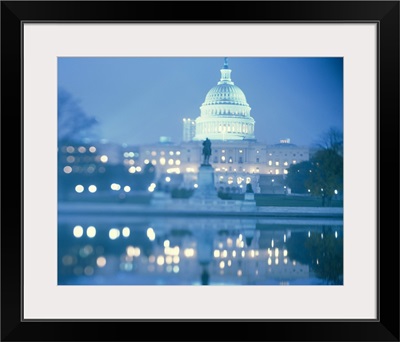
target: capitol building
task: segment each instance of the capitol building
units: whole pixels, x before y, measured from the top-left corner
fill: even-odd
[[[289,139],[283,139],[275,144],[269,145],[257,141],[255,134],[256,121],[251,115],[251,108],[244,93],[233,81],[231,77],[232,71],[229,67],[226,57],[220,73],[220,79],[215,86],[210,89],[200,107],[200,115],[196,118],[183,118],[183,130],[182,141],[177,144],[172,142],[166,137],[161,137],[158,143],[136,147],[134,162],[125,157],[124,163],[128,165],[133,163],[137,165],[152,163],[155,167],[159,184],[169,183],[170,188],[178,187],[185,188],[196,188],[197,173],[202,162],[202,142],[208,137],[212,143],[212,154],[210,158],[210,163],[214,169],[214,179],[216,188],[219,192],[230,193],[243,193],[246,188],[246,184],[251,183],[255,193],[286,193],[286,189],[283,184],[283,180],[289,166],[309,159],[309,148],[292,144]]]
[[[114,143],[82,144],[60,146],[59,152],[60,173],[71,179],[75,176],[107,174],[107,167],[114,165],[123,165],[127,175],[139,174],[152,165],[155,171],[154,183],[159,190],[187,189],[192,191],[198,187],[198,172],[203,161],[202,144],[207,137],[212,141],[212,152],[209,161],[214,171],[214,180],[216,191],[225,194],[240,194],[246,192],[246,185],[251,184],[254,193],[289,193],[284,184],[284,179],[290,165],[309,160],[309,148],[292,144],[288,137],[273,144],[268,144],[257,140],[256,131],[257,116],[266,115],[262,113],[253,113],[244,93],[233,81],[226,57],[223,66],[220,70],[220,79],[208,92],[200,106],[200,112],[197,118],[181,118],[182,130],[182,138],[180,142],[173,142],[167,135],[160,137],[159,142],[143,145],[122,145]],[[130,188],[128,177],[126,186]]]

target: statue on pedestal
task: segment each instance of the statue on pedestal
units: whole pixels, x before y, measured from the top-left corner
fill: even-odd
[[[204,157],[202,166],[203,165],[210,165],[209,160],[210,157],[212,152],[211,147],[211,142],[207,137],[206,140],[202,142],[203,148],[203,149],[202,153]]]

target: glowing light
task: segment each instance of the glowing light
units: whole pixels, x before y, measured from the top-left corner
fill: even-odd
[[[219,258],[220,256],[220,251],[218,250],[214,250],[214,256],[215,258]]]
[[[81,153],[85,153],[86,152],[86,148],[82,146],[81,145],[78,149],[79,152]]]
[[[222,259],[223,258],[226,258],[228,253],[227,254],[227,250],[223,250],[221,254]]]
[[[243,257],[245,257],[245,252],[246,251],[242,250],[241,255]]]
[[[75,161],[75,157],[73,156],[68,156],[67,159],[68,164],[69,163],[73,163]]]
[[[173,256],[173,263],[178,264],[180,261],[180,259],[178,255],[174,255],[176,256]]]
[[[196,182],[194,185],[194,188],[198,188],[198,184]]]
[[[131,166],[128,170],[128,172],[133,174],[134,173],[136,172],[136,168],[133,166]]]
[[[285,258],[288,254],[288,251],[287,250],[283,250],[283,255]]]
[[[232,257],[235,258],[236,256],[236,252],[234,249],[232,252]]]
[[[288,263],[288,259],[286,258],[284,258],[284,264],[287,264]]]
[[[75,149],[74,148],[73,146],[68,146],[66,149],[68,153],[73,153]]]
[[[233,242],[232,238],[227,238],[227,245],[228,247],[232,247]]]
[[[222,260],[219,264],[220,269],[223,269],[225,266],[225,262],[223,261]]]
[[[149,257],[149,261],[150,263],[154,263],[156,259],[154,255],[150,255]]]
[[[83,236],[83,231],[84,233],[83,227],[78,225],[79,226],[75,226],[73,230],[73,235],[77,238],[79,238]]]
[[[96,151],[96,147],[92,146],[89,148],[89,150],[91,153],[95,153]]]
[[[126,248],[126,252],[129,257],[136,257],[140,256],[140,248],[131,246],[129,246]]]
[[[148,237],[150,241],[154,241],[156,236],[155,232],[153,228],[149,227],[147,230],[147,237]]]
[[[96,263],[99,268],[101,268],[105,266],[106,264],[106,258],[102,256],[101,256],[97,258]]]
[[[160,157],[160,161],[159,159],[161,165],[165,165],[166,161],[166,160],[163,156],[161,159]]]
[[[182,153],[180,151],[176,151],[176,155],[180,155]]]
[[[169,168],[167,169],[167,173],[169,174],[173,173],[180,174],[180,169],[179,167],[177,168]]]
[[[111,185],[111,189],[117,191],[121,189],[121,186],[120,185],[116,183],[112,183]]]
[[[172,264],[172,260],[173,260],[172,256],[169,255],[165,257],[165,263],[168,264]]]
[[[242,276],[242,270],[238,270],[237,272],[237,276],[240,277]]]
[[[136,162],[132,159],[131,158],[128,162],[129,165],[134,165],[135,163]]]
[[[129,186],[125,186],[124,189],[125,192],[130,192],[131,191],[131,187]]]
[[[275,260],[275,264],[278,265],[279,263],[279,259],[277,257]]]
[[[174,155],[174,152],[173,151],[169,151],[169,155],[172,155],[170,156]]]
[[[157,257],[157,263],[160,267],[161,266],[164,264],[164,257],[160,255],[160,256]]]
[[[89,192],[91,193],[95,193],[97,191],[97,187],[94,185],[90,185],[88,188]]]
[[[176,160],[175,163],[175,165],[179,166],[181,163],[181,161],[180,160]]]
[[[268,265],[271,265],[272,264],[272,260],[269,256],[268,261]]]
[[[334,192],[336,196],[338,194],[338,190],[335,189]]]
[[[107,155],[103,155],[100,157],[100,161],[104,163],[107,163],[108,159],[108,156]]]
[[[165,180],[166,182],[170,182],[171,180],[171,178],[170,177],[166,177]]]
[[[227,264],[229,268],[232,264],[232,261],[230,260],[229,261],[228,259]]]
[[[310,239],[311,234],[310,230],[309,232],[308,230],[308,236]]]
[[[125,237],[129,237],[130,235],[130,228],[128,227],[124,227],[122,230],[122,235]]]
[[[84,187],[82,185],[78,185],[75,187],[75,191],[78,193],[82,193],[84,191]]]
[[[173,165],[174,164],[174,160],[173,159],[169,159],[168,162],[169,165]]]
[[[147,164],[145,165],[149,164],[150,161],[147,159],[145,159],[144,162],[144,164]]]
[[[184,253],[185,257],[190,258],[188,257],[193,257],[194,255],[194,249],[192,248],[186,248],[184,251]]]
[[[271,246],[273,249],[274,245],[274,240],[272,238],[271,242]]]
[[[336,230],[335,232],[335,238],[339,237],[338,236],[338,232]]]
[[[142,170],[143,169],[139,166],[135,168],[137,169],[136,170],[137,172],[141,172]]]
[[[173,272],[176,273],[180,272],[179,271],[179,266],[175,265],[173,268]]]
[[[156,151],[152,151],[151,154],[152,156],[156,156],[157,152],[156,154]]]
[[[156,165],[157,163],[157,162],[154,158],[151,162],[151,164]]]
[[[111,240],[115,240],[116,239],[120,236],[120,232],[119,229],[115,228],[111,228],[109,231],[109,237]]]
[[[321,233],[321,239],[325,238],[324,237],[323,233]]]
[[[279,255],[279,249],[277,248],[275,248],[275,257],[278,257]]]
[[[63,170],[64,172],[64,173],[68,174],[72,172],[72,170],[71,166],[65,166]]]
[[[90,238],[92,238],[96,236],[96,228],[93,226],[89,226],[86,231],[87,236]]]
[[[179,246],[176,246],[172,248],[170,247],[165,247],[164,249],[164,253],[167,255],[179,255]]]

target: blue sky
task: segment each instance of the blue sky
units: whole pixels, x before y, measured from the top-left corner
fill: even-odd
[[[200,108],[208,91],[218,83],[225,57],[150,57],[146,58],[108,57],[64,57],[58,59],[58,86],[76,102],[74,107],[80,114],[96,118],[98,123],[94,128],[94,132],[98,138],[119,143],[136,144],[154,143],[158,141],[160,136],[168,136],[175,142],[180,142],[182,137],[182,118],[196,118],[200,113]],[[255,120],[255,134],[258,141],[269,144],[277,143],[281,139],[290,138],[292,143],[299,145],[310,145],[316,142],[322,133],[333,127],[343,130],[343,58],[273,58],[231,57],[227,56],[232,80],[245,94],[251,108],[251,115]]]

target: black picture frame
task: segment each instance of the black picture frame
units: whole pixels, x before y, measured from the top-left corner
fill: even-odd
[[[122,341],[133,340],[158,341],[207,340],[227,341],[399,341],[399,71],[399,1],[201,1],[2,1],[1,6],[1,233],[1,341]],[[22,26],[24,22],[58,22],[63,21],[86,22],[130,22],[134,21],[157,22],[266,22],[347,22],[351,23],[376,22],[379,28],[378,47],[378,158],[377,239],[378,253],[378,320],[353,319],[349,320],[328,320],[318,319],[296,320],[190,320],[70,320],[66,321],[47,319],[24,321],[22,308],[23,294],[22,262],[23,190],[23,167],[22,72]],[[202,328],[199,323],[220,323],[214,327]],[[194,329],[188,329],[176,323],[190,323]]]

